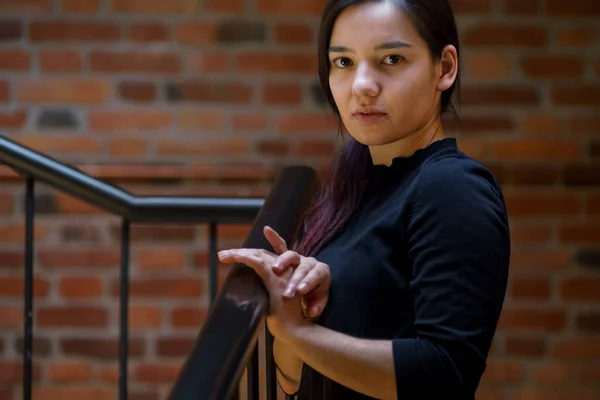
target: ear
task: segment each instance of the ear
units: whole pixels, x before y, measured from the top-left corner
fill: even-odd
[[[452,45],[446,45],[442,50],[441,58],[439,62],[437,71],[438,75],[437,89],[441,92],[450,88],[455,82],[458,72],[458,56],[456,48]]]

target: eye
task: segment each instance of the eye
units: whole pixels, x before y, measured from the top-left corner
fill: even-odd
[[[385,57],[383,63],[389,65],[395,65],[401,63],[403,60],[404,62],[404,57],[403,57],[399,55],[389,55]]]
[[[352,61],[349,58],[345,57],[340,57],[335,59],[331,62],[338,68],[346,68],[352,65]]]

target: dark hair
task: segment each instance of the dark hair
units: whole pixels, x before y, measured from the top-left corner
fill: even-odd
[[[341,231],[360,203],[369,182],[368,173],[372,162],[368,147],[349,137],[335,158],[330,172],[330,183],[324,186],[318,199],[305,218],[302,237],[297,250],[301,254],[308,256],[314,255],[328,242]],[[438,61],[441,57],[443,48],[449,44],[454,45],[459,51],[459,40],[453,12],[447,0],[329,0],[324,10],[318,37],[318,53],[319,79],[327,100],[339,120],[339,133],[343,134],[343,124],[329,85],[330,62],[328,56],[331,35],[335,21],[342,11],[351,6],[371,2],[392,1],[407,14],[418,32],[427,44],[433,60]],[[457,117],[451,98],[455,88],[460,86],[458,74],[454,84],[441,94],[440,113],[449,113]]]

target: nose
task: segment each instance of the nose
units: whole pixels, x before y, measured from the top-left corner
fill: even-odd
[[[354,96],[358,97],[362,97],[366,96],[373,97],[378,95],[380,90],[379,84],[377,81],[375,72],[365,61],[357,67],[352,89]]]

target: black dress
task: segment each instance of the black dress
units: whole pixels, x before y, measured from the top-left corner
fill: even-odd
[[[407,158],[396,158],[390,167],[380,165],[372,166],[370,192],[344,230],[320,251],[316,258],[330,266],[332,284],[328,304],[318,324],[333,330],[359,338],[392,340],[398,399],[472,399],[486,365],[486,360],[502,307],[506,291],[510,252],[509,228],[503,195],[493,175],[484,167],[458,150],[455,139],[449,138],[435,142]],[[325,377],[305,364],[298,394],[300,400],[338,400],[371,399]]]

